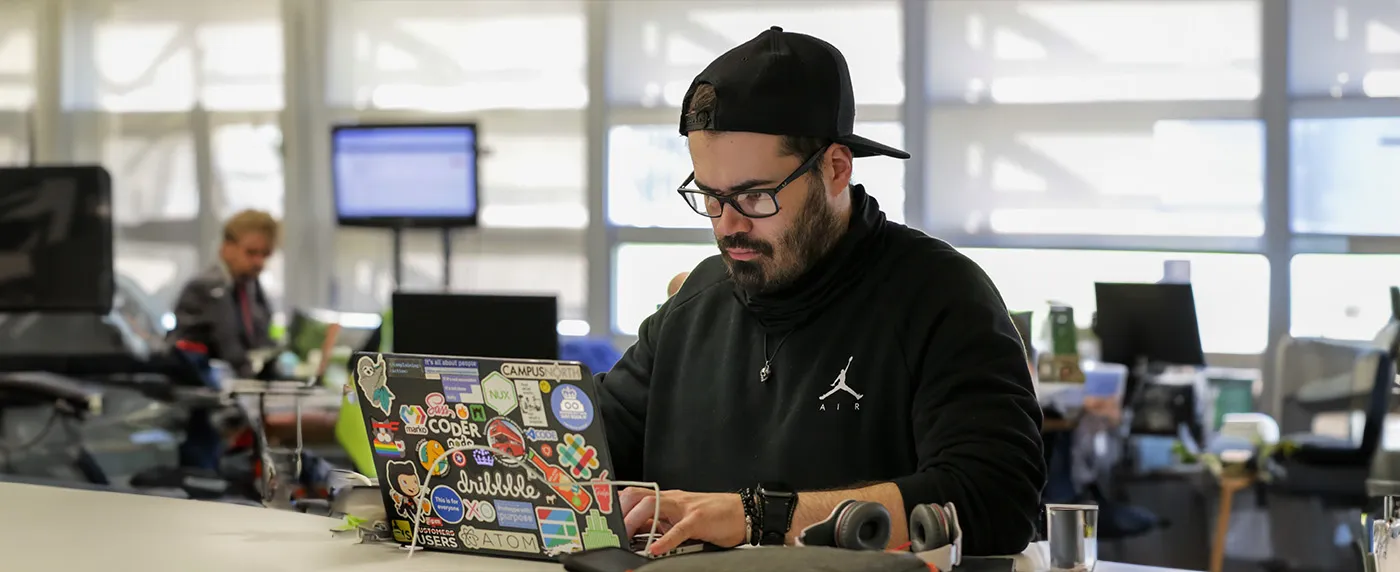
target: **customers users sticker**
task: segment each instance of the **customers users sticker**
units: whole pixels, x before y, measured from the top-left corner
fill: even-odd
[[[593,405],[585,392],[572,384],[559,384],[553,391],[551,397],[551,409],[559,423],[569,429],[576,431],[582,431],[591,425],[594,413]]]

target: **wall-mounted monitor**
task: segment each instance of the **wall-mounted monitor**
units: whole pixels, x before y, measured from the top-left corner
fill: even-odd
[[[478,131],[475,124],[376,124],[333,127],[331,151],[333,191],[338,223],[344,226],[407,227],[468,227],[476,225],[479,210],[478,173]]]

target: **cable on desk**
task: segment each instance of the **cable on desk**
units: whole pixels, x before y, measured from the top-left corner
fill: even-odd
[[[632,486],[652,489],[654,494],[654,514],[646,546],[648,551],[657,538],[657,530],[660,518],[660,508],[661,498],[659,485],[654,482],[608,480],[594,480],[569,483],[558,483],[550,481],[527,463],[524,457],[509,454],[494,448],[482,445],[466,445],[447,449],[426,466],[431,467],[414,500],[415,516],[413,520],[411,544],[407,547],[409,559],[418,550],[417,542],[420,523],[423,515],[422,504],[426,501],[433,472],[431,468],[446,462],[452,453],[471,450],[487,451],[497,457],[520,463],[530,477],[543,483],[549,488],[593,486]]]

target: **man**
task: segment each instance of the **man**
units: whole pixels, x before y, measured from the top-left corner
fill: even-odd
[[[272,312],[258,278],[275,249],[280,236],[280,225],[269,213],[255,210],[245,210],[236,214],[225,223],[218,262],[193,277],[183,288],[175,305],[176,326],[170,335],[175,341],[204,345],[210,358],[226,361],[243,377],[255,375],[249,355],[250,350],[272,346],[269,327]]]
[[[672,278],[668,284],[667,293],[667,298],[673,297],[681,288],[689,275],[689,272],[681,272]]]
[[[1019,553],[1033,537],[1045,472],[1039,428],[1041,419],[1020,339],[997,291],[979,267],[945,243],[888,220],[862,186],[852,184],[853,158],[878,155],[908,159],[908,154],[853,134],[854,103],[848,70],[842,54],[822,40],[773,28],[716,59],[693,82],[683,102],[680,133],[688,137],[694,172],[678,190],[698,214],[710,217],[720,253],[698,264],[679,292],[641,325],[638,340],[600,381],[600,405],[618,478],[659,482],[662,537],[651,548],[661,554],[690,538],[724,546],[791,543],[803,528],[826,518],[843,499],[881,502],[893,517],[892,547],[907,539],[907,515],[915,504],[952,502],[958,511],[968,555]],[[629,532],[646,531],[655,505],[651,490],[626,488],[620,495]]]

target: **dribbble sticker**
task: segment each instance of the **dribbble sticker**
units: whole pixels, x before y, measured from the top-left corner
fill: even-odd
[[[506,415],[515,410],[517,403],[515,386],[509,379],[497,372],[492,372],[482,382],[482,387],[485,394],[485,402],[487,406],[494,410],[500,415]]]
[[[617,535],[610,530],[605,516],[598,509],[590,510],[585,519],[585,530],[581,536],[584,548],[589,550],[607,547],[620,547],[620,540]]]
[[[527,426],[544,427],[548,425],[548,419],[545,412],[545,408],[542,394],[537,383],[527,380],[515,380],[515,386],[523,423]]]
[[[425,440],[419,442],[418,449],[419,461],[425,469],[430,469],[432,476],[441,476],[446,474],[448,470],[448,459],[444,458],[439,461],[430,467],[434,460],[443,455],[445,450],[441,443],[435,440]]]
[[[360,357],[357,363],[356,372],[357,382],[363,393],[366,401],[387,415],[390,413],[393,400],[395,396],[387,386],[387,367],[382,355],[377,355],[375,359],[365,356]]]
[[[593,419],[594,411],[593,406],[588,396],[579,388],[570,384],[560,384],[553,392],[551,400],[552,411],[560,424],[569,429],[576,431],[582,431],[589,427]]]
[[[450,487],[443,485],[433,487],[430,499],[434,510],[438,517],[447,523],[456,524],[462,522],[464,515],[463,502],[459,495]]]

